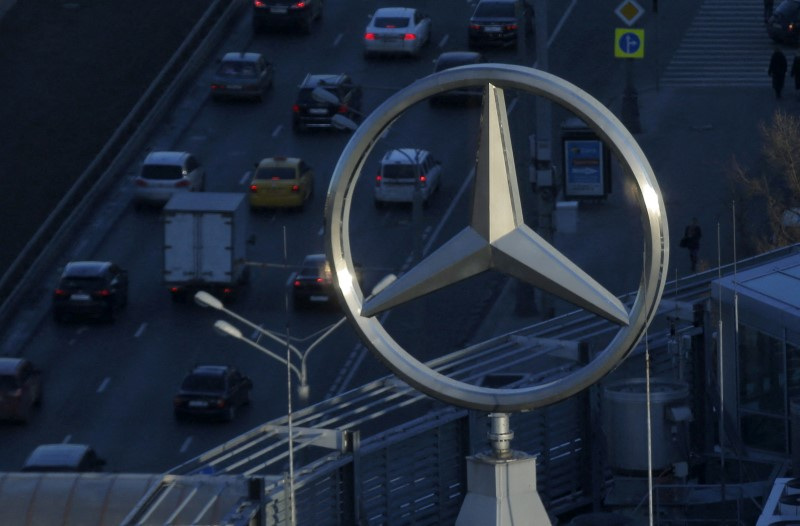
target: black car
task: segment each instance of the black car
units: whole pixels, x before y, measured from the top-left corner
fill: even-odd
[[[362,89],[347,74],[308,74],[300,85],[296,100],[292,108],[293,114],[293,130],[298,131],[303,131],[309,128],[325,128],[329,129],[334,127],[333,116],[340,115],[354,122],[358,122],[361,117]],[[315,96],[315,89],[326,92],[327,101]]]
[[[113,321],[120,310],[126,306],[128,298],[128,272],[115,263],[107,261],[77,261],[68,263],[64,269],[53,294],[53,316],[56,321],[62,321],[68,316],[77,316],[103,319],[107,321]]]
[[[434,72],[439,72],[444,70],[461,66],[482,63],[484,59],[481,53],[473,51],[451,51],[441,53],[434,63]],[[435,95],[429,98],[429,103],[433,105],[450,103],[457,104],[467,104],[471,102],[480,102],[484,88],[480,86],[469,87],[452,90]]]
[[[517,15],[517,0],[480,0],[470,18],[468,28],[468,45],[470,49],[480,48],[492,46],[517,47],[519,22]],[[522,16],[526,25],[526,33],[532,31],[532,8],[522,1],[523,11]]]
[[[292,291],[294,308],[298,308],[314,304],[326,305],[336,301],[331,269],[324,254],[309,254],[304,259],[301,267],[292,281]]]
[[[253,384],[249,377],[245,376],[234,367],[226,365],[198,365],[185,377],[177,394],[173,400],[174,415],[178,419],[183,419],[187,417],[206,417],[217,418],[227,421],[233,420],[239,407],[248,405],[250,401],[250,394]]]
[[[777,42],[795,45],[798,43],[800,32],[800,0],[784,0],[776,7],[767,22],[767,30],[768,34],[773,40]]]
[[[323,11],[323,0],[253,0],[252,7],[252,22],[254,31],[259,32],[268,27],[297,27],[307,34],[311,32],[313,21],[322,17]]]

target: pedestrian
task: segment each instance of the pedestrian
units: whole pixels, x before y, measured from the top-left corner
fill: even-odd
[[[689,250],[689,254],[692,272],[696,272],[700,240],[702,236],[702,231],[699,225],[696,217],[692,219],[692,223],[686,226],[682,240],[681,238],[680,246]]]
[[[800,98],[800,51],[797,51],[794,56],[790,72],[790,76],[792,77],[794,81],[795,93],[797,98]]]
[[[787,62],[785,57],[781,50],[776,47],[771,57],[768,70],[768,75],[772,77],[772,86],[776,94],[776,98],[780,99],[785,79],[787,68]]]
[[[768,23],[770,17],[771,17],[773,10],[773,0],[764,0],[764,23]]]

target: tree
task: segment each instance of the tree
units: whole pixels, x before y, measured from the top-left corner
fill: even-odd
[[[771,123],[760,123],[759,130],[762,141],[762,151],[764,162],[757,173],[750,173],[734,160],[731,172],[735,185],[735,193],[747,204],[737,215],[737,225],[747,229],[740,233],[758,253],[800,242],[800,118],[779,110],[774,113]],[[744,219],[745,215],[758,214],[766,214],[766,228],[763,230],[753,226],[760,222]],[[753,206],[753,200],[758,200],[758,206]]]

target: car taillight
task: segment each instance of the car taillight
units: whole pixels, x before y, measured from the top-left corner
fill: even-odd
[[[414,40],[416,39],[416,35],[412,33],[408,33],[404,35],[404,40],[409,41]]]
[[[343,114],[347,113],[348,109],[348,107],[347,106],[342,104],[338,108],[338,113]]]
[[[294,288],[295,287],[299,287],[301,286],[301,282],[299,280],[295,280],[293,283]]]
[[[186,400],[182,397],[174,397],[173,400],[173,405],[176,406],[182,406],[185,401]]]
[[[509,24],[505,26],[505,29],[508,31],[513,31],[517,29],[517,24]]]
[[[471,24],[470,23],[469,28],[475,30],[480,30],[482,26],[479,24]]]
[[[214,402],[216,406],[220,408],[224,408],[226,404],[226,401],[223,399],[218,399]]]
[[[376,37],[374,33],[367,33],[364,35],[364,39],[370,41],[376,40],[375,39]]]
[[[212,91],[214,91],[220,89],[221,86],[216,84],[212,84],[210,87]]]
[[[186,187],[190,186],[190,181],[186,179],[182,179],[178,181],[177,181],[174,186],[177,187]]]
[[[380,185],[382,181],[382,177],[381,175],[377,175],[375,179],[376,185],[377,186],[379,186]]]
[[[425,185],[427,181],[427,177],[425,175],[421,175],[420,174],[419,179],[420,184],[424,186]]]
[[[298,192],[300,188],[299,185],[295,185],[297,184],[293,185],[292,184],[291,191],[294,192]]]
[[[253,193],[257,193],[258,191],[258,186],[254,184],[250,185],[250,191]]]
[[[301,9],[306,7],[306,2],[302,1],[295,3],[292,7],[297,9]]]
[[[97,297],[107,297],[111,295],[110,291],[107,289],[103,289],[96,291],[92,292],[92,296]]]
[[[292,107],[293,114],[294,113],[299,113],[300,109],[299,105],[295,104]]]
[[[322,283],[324,282],[323,278],[319,277],[315,279],[317,283]]]
[[[138,179],[135,180],[135,184],[140,187],[144,187],[148,186],[147,182],[143,179],[136,178]]]
[[[266,3],[264,1],[260,0],[254,0],[254,6],[260,8],[266,7]]]
[[[54,294],[56,296],[68,296],[69,294],[68,292],[62,289],[55,289]]]
[[[224,289],[223,287],[222,293],[224,296],[228,296],[234,293],[234,289],[230,287],[225,287]]]

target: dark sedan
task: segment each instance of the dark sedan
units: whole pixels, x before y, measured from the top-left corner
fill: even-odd
[[[266,60],[262,54],[251,52],[231,52],[224,55],[211,83],[211,95],[214,100],[219,100],[223,98],[245,98],[262,100],[265,92],[273,86],[274,69],[272,63]]]
[[[470,49],[489,47],[516,47],[521,20],[525,20],[526,32],[530,32],[532,28],[532,11],[525,1],[521,3],[523,10],[522,16],[518,20],[517,5],[517,0],[480,0],[470,18],[468,28],[468,44]]]
[[[234,419],[238,408],[250,404],[250,392],[253,386],[252,381],[232,366],[224,365],[198,365],[184,378],[179,391],[173,400],[174,415],[178,419],[183,419],[187,417],[210,417],[230,421]]]
[[[313,304],[330,304],[336,302],[331,270],[324,254],[310,254],[305,257],[300,270],[296,273],[292,283],[292,292],[295,309]]]

